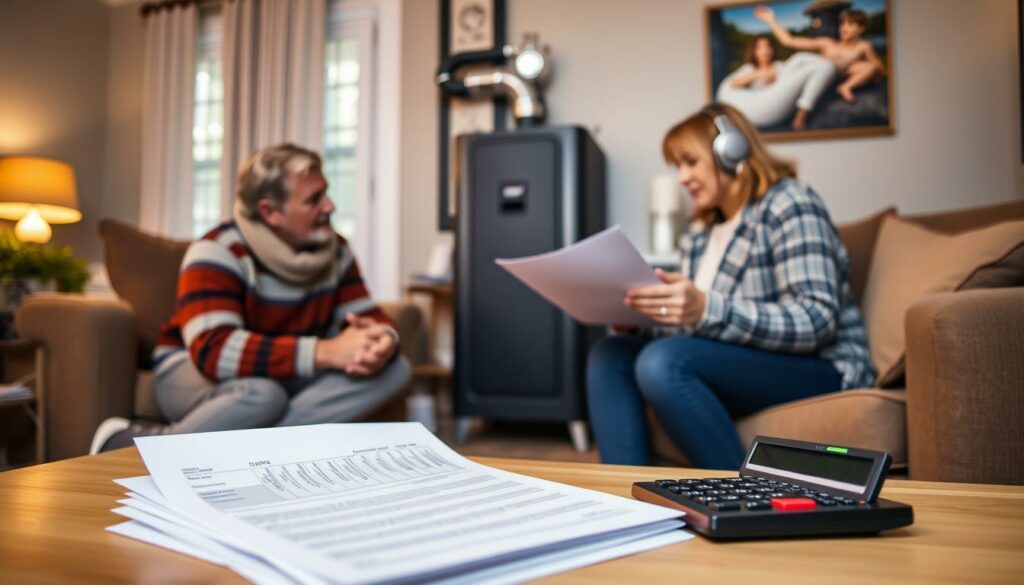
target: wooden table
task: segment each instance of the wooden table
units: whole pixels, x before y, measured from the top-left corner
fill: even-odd
[[[551,577],[548,582],[605,583],[787,583],[1021,583],[1024,579],[1024,487],[920,482],[894,480],[887,483],[882,496],[914,505],[916,524],[875,537],[717,543],[698,537],[694,540]],[[122,520],[109,512],[123,491],[111,479],[147,474],[134,448],[1,473],[0,483],[0,583],[241,583],[242,579],[226,569],[107,532],[102,529]],[[729,474],[686,469],[646,468],[486,458],[476,458],[478,462],[515,472],[626,496],[633,481],[667,477],[725,476]]]

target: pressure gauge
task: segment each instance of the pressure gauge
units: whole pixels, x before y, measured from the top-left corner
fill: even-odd
[[[527,48],[517,55],[514,62],[515,72],[524,79],[532,81],[536,80],[543,74],[545,66],[545,57],[537,48]]]

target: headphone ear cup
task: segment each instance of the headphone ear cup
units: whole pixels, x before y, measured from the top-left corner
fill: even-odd
[[[744,135],[734,129],[730,128],[717,136],[714,141],[713,148],[718,159],[722,167],[732,172],[736,172],[740,164],[744,162],[748,158],[750,150],[749,144]]]
[[[750,153],[750,144],[745,135],[733,124],[725,113],[712,106],[708,106],[702,110],[702,114],[710,118],[717,130],[717,134],[712,142],[712,152],[719,166],[730,173],[737,173],[740,165],[746,161]]]

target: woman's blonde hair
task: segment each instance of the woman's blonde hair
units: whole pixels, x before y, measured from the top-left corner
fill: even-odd
[[[712,144],[718,132],[713,120],[715,115],[725,115],[735,128],[745,136],[750,147],[750,153],[746,161],[740,165],[734,174],[739,191],[745,204],[764,196],[770,186],[784,178],[795,178],[797,174],[794,163],[771,154],[765,147],[755,127],[741,112],[726,104],[716,104],[705,108],[674,126],[667,132],[662,142],[662,153],[666,162],[678,166],[686,153],[697,154],[701,157],[710,157],[717,169],[722,170],[712,151]],[[696,213],[695,218],[709,224],[717,210],[701,210]]]

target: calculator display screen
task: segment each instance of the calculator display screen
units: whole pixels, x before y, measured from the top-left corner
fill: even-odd
[[[818,484],[851,492],[862,493],[866,490],[873,466],[873,459],[801,449],[787,446],[758,443],[748,459],[747,468],[790,478],[796,481],[811,481]]]

